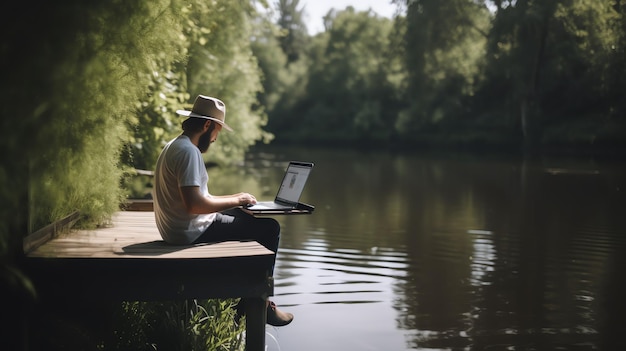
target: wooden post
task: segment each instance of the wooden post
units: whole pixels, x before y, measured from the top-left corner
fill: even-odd
[[[265,327],[267,315],[266,303],[266,299],[258,297],[253,298],[248,298],[245,305],[246,311],[246,351],[265,351]]]

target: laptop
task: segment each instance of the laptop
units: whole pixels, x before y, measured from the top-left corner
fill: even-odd
[[[310,205],[299,203],[300,198],[314,164],[309,162],[290,161],[285,172],[276,196],[273,201],[260,201],[253,205],[244,207],[245,209],[254,213],[287,213],[298,210],[311,212],[314,208]]]

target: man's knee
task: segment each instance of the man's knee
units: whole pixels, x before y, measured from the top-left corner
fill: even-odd
[[[278,221],[272,218],[266,218],[268,221],[268,227],[272,233],[280,234],[280,225]]]
[[[259,224],[263,223],[262,224],[262,229],[258,228],[264,233],[262,235],[264,239],[262,244],[272,251],[276,251],[278,249],[278,245],[280,238],[280,225],[276,219],[270,218],[264,218]]]

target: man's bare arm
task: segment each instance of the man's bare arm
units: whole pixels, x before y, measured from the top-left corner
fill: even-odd
[[[252,195],[248,193],[241,193],[230,195],[215,197],[208,197],[201,194],[199,186],[189,186],[185,187],[181,187],[180,190],[184,205],[188,213],[197,214],[204,214],[218,212],[246,204],[252,204],[256,203],[256,198]]]

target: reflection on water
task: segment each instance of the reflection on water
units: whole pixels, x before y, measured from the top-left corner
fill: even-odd
[[[312,161],[316,164],[302,199],[317,206],[314,215],[278,217],[283,229],[276,271],[275,302],[297,315],[292,325],[272,331],[282,350],[500,350],[609,349],[609,343],[622,342],[625,282],[621,267],[625,266],[626,241],[625,168],[614,163],[555,159],[534,161],[493,159],[463,156],[424,156],[300,149],[284,152],[268,151],[250,154],[246,167],[220,173],[210,170],[212,188],[226,192],[244,190],[272,199],[288,160]]]

